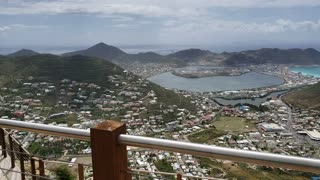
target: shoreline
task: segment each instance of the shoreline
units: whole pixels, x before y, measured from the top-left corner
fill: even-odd
[[[312,65],[288,65],[289,68],[294,67],[320,67],[320,65],[318,64],[314,64]]]

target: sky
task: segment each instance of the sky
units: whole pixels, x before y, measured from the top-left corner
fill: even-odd
[[[302,48],[309,47],[320,48],[320,0],[314,0],[24,0],[0,0],[0,47],[4,48],[15,47],[81,47],[90,46],[99,42],[104,42],[111,45],[129,47],[134,45],[147,46],[151,47],[160,45],[170,47],[180,47],[185,46],[214,48],[222,50],[230,50],[234,47],[239,47],[243,49],[267,47],[281,47],[286,48],[297,47]]]

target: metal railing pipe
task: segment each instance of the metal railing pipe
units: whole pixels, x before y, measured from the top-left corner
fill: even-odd
[[[307,158],[269,153],[244,150],[207,145],[161,139],[121,134],[118,138],[118,142],[125,145],[146,148],[176,152],[198,156],[238,162],[257,164],[266,166],[284,168],[301,171],[309,172],[320,173],[320,159]],[[90,140],[90,131],[78,129],[40,124],[19,121],[4,119],[0,119],[0,127],[19,130],[60,136],[86,140]]]
[[[284,168],[308,172],[320,173],[320,159],[305,158],[301,157],[284,155],[270,153],[245,150],[207,145],[185,142],[153,138],[147,137],[142,137],[124,134],[119,136],[119,142],[126,145],[131,146],[139,147],[162,150],[181,153],[186,154],[190,154],[196,156],[226,160],[263,165],[266,166]]]
[[[5,128],[18,130],[22,131],[26,131],[30,132],[39,133],[50,135],[61,136],[90,141],[90,131],[88,130],[79,129],[64,127],[42,124],[26,122],[14,120],[4,119],[0,119],[0,127]]]

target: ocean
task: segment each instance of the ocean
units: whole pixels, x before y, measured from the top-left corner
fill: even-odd
[[[295,66],[297,67],[292,67],[289,69],[293,72],[299,73],[299,72],[303,74],[304,75],[308,75],[316,77],[320,77],[320,66]]]

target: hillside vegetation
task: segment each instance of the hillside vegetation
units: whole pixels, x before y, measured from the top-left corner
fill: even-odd
[[[124,70],[120,67],[110,62],[101,59],[79,55],[67,57],[62,57],[48,54],[42,55],[15,57],[4,57],[0,58],[0,87],[13,85],[20,79],[34,79],[38,81],[47,81],[55,83],[63,79],[69,79],[82,82],[94,83],[104,87],[117,89],[118,88],[113,86],[108,79],[109,76],[120,75],[124,75]],[[185,108],[195,112],[195,106],[190,103],[190,99],[180,96],[172,90],[168,90],[160,86],[150,82],[148,87],[146,87],[145,91],[153,90],[157,94],[159,102],[168,105],[177,105],[181,108]],[[132,75],[137,79],[140,77]]]
[[[306,87],[302,89],[292,92],[285,96],[284,99],[288,104],[290,104],[295,107],[302,108],[306,108],[320,110],[320,83],[317,84],[312,86]]]
[[[64,79],[70,79],[78,81],[87,82],[93,82],[102,85],[109,85],[105,78],[110,75],[120,74],[124,71],[121,68],[109,62],[94,58],[82,56],[63,57],[52,55],[36,55],[34,56],[22,57],[8,58],[4,58],[0,59],[0,77],[10,77],[6,81],[11,81],[20,78],[22,79],[31,76],[38,79],[43,80],[56,81]]]

